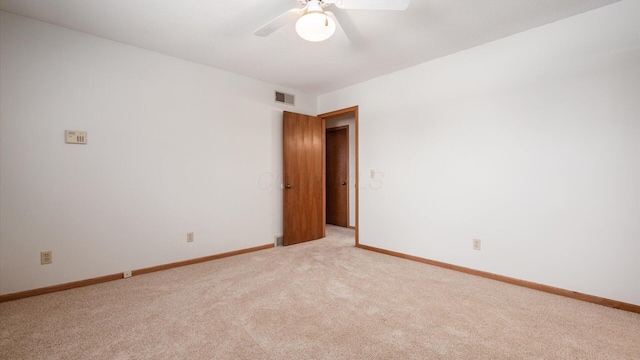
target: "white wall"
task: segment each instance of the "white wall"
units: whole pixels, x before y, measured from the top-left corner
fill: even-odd
[[[0,20],[0,295],[272,243],[275,235],[282,233],[282,195],[277,177],[282,171],[282,109],[311,114],[316,112],[316,97],[296,92],[296,107],[281,107],[273,102],[273,90],[291,90],[185,61],[2,12]],[[64,129],[88,130],[88,145],[65,145]],[[53,265],[40,266],[39,252],[53,250]],[[186,232],[195,232],[195,243],[186,243]]]
[[[349,197],[348,201],[349,203],[349,226],[355,227],[356,223],[355,221],[356,215],[355,209],[356,193],[356,176],[355,155],[356,151],[355,134],[355,116],[352,114],[347,114],[338,117],[332,118],[326,120],[326,128],[331,128],[343,126],[349,126],[348,130],[349,132],[348,136],[349,140]]]
[[[360,183],[360,243],[621,301],[640,305],[640,84],[640,1],[627,0],[319,97],[319,113],[359,105],[360,171],[365,174]],[[472,251],[472,238],[482,239],[482,251]],[[369,169],[378,171],[376,180],[368,177]]]

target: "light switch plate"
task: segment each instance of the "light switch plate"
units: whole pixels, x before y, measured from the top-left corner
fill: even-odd
[[[65,130],[65,140],[67,144],[86,144],[87,142],[87,132],[85,131],[73,130]]]

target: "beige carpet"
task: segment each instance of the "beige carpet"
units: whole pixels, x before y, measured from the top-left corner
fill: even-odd
[[[284,248],[278,248],[72,290],[0,304],[0,359],[640,359],[640,315],[595,305],[355,248],[352,230],[329,226],[326,239]]]

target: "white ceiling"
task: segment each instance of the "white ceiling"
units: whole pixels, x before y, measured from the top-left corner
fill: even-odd
[[[294,22],[265,38],[254,36],[252,32],[285,11],[299,5],[295,0],[0,0],[0,8],[6,11],[161,53],[207,65],[312,94],[321,94],[501,38],[618,1],[614,0],[413,0],[406,11],[339,10],[334,5],[327,9],[335,13],[349,37],[339,31],[330,39],[321,43],[306,42],[295,35]]]

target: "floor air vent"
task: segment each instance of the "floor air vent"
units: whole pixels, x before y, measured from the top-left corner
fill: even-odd
[[[291,94],[287,94],[282,92],[276,91],[275,92],[275,102],[287,104],[291,105],[295,105],[295,96]]]

